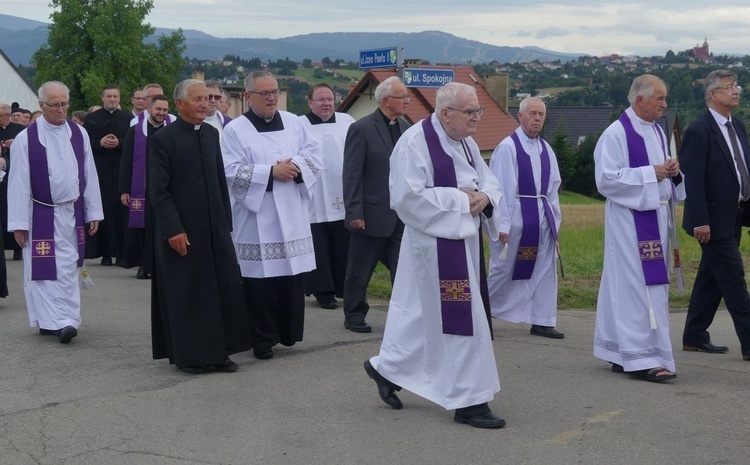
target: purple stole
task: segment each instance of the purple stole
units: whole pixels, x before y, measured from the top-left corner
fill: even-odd
[[[526,280],[531,278],[536,263],[540,234],[538,204],[538,199],[542,200],[546,218],[549,224],[553,239],[557,244],[558,236],[554,216],[546,195],[548,190],[551,169],[549,155],[546,143],[540,138],[542,149],[540,156],[541,166],[541,195],[537,194],[535,185],[530,157],[523,147],[517,134],[513,132],[511,137],[515,145],[516,151],[518,175],[518,191],[523,223],[522,232],[516,257],[512,280]]]
[[[657,210],[640,211],[632,210],[636,232],[640,257],[646,285],[669,284],[668,276],[659,228]],[[634,168],[649,165],[648,154],[644,139],[635,131],[628,115],[624,112],[620,115],[619,120],[625,131],[627,142],[629,158],[629,167]]]
[[[146,112],[144,111],[139,115],[137,124],[134,129],[134,149],[133,158],[128,223],[128,228],[145,228],[146,184],[146,168],[147,136],[143,132],[143,126]],[[169,115],[164,120],[165,125],[170,124]]]
[[[471,310],[471,292],[467,260],[464,240],[453,240],[436,237],[443,334],[447,334],[469,336],[473,336],[473,322]],[[445,152],[440,143],[439,138],[428,116],[422,123],[425,138],[433,166],[435,187],[457,187],[457,182],[455,168],[452,157]]]
[[[232,119],[220,112],[219,113],[222,119],[222,127],[226,127],[228,123],[232,121]]]
[[[51,196],[46,149],[39,140],[37,123],[33,123],[28,128],[29,159],[32,202],[32,217],[31,258],[32,280],[57,280],[56,268],[54,228],[54,204]],[[77,161],[79,185],[79,197],[74,201],[75,222],[79,256],[77,261],[78,267],[83,266],[86,242],[84,220],[83,194],[85,189],[84,160],[85,155],[83,139],[79,126],[70,120],[66,120],[71,130],[71,142]]]

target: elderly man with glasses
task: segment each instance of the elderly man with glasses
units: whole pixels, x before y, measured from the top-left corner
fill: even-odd
[[[500,388],[491,337],[492,333],[485,302],[486,281],[482,248],[482,228],[494,239],[498,234],[494,218],[502,198],[498,181],[484,162],[476,142],[472,139],[482,114],[475,88],[466,84],[450,83],[437,90],[434,114],[414,125],[403,134],[393,151],[390,162],[390,203],[405,224],[399,268],[389,306],[384,335],[379,354],[364,363],[366,374],[375,381],[380,398],[393,409],[403,408],[396,392],[403,388],[454,412],[454,421],[479,428],[502,428],[506,422],[492,413],[488,404]]]
[[[39,101],[43,116],[16,137],[10,150],[14,165],[9,177],[8,230],[13,231],[17,243],[23,248],[24,262],[24,289],[31,327],[38,327],[41,335],[56,335],[61,343],[70,343],[81,323],[80,308],[79,273],[84,261],[86,234],[94,235],[103,216],[98,178],[88,135],[84,129],[66,118],[69,102],[69,90],[62,82],[52,81],[42,84],[38,92]]]
[[[395,211],[391,209],[388,179],[390,156],[396,143],[404,132],[411,126],[405,117],[411,96],[398,77],[393,76],[386,79],[376,87],[374,95],[378,108],[349,127],[345,143],[343,173],[343,187],[345,210],[345,225],[351,233],[344,289],[344,327],[354,332],[369,333],[372,329],[365,320],[369,307],[366,297],[367,289],[376,265],[380,261],[389,269],[392,283],[396,273],[400,245],[404,227]]]
[[[748,293],[742,256],[739,248],[742,225],[748,225],[747,219],[750,214],[750,178],[748,174],[750,151],[745,125],[731,113],[739,105],[741,88],[737,85],[737,76],[729,70],[718,70],[710,73],[704,81],[705,97],[708,110],[689,126],[684,135],[680,153],[680,160],[687,179],[683,229],[700,243],[702,253],[688,309],[683,336],[683,350],[711,353],[724,353],[729,351],[728,346],[712,344],[708,330],[722,298],[732,319],[740,342],[743,360],[750,361],[750,297]]]

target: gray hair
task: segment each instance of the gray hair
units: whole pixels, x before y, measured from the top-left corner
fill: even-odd
[[[67,97],[69,97],[70,92],[68,87],[63,83],[59,81],[49,81],[44,83],[39,87],[38,92],[38,99],[41,101],[47,101],[47,92],[49,88],[56,87],[63,89]]]
[[[397,76],[391,76],[378,85],[375,90],[374,95],[376,101],[379,106],[385,97],[389,96],[392,92],[392,87],[395,82],[402,82]]]
[[[637,97],[641,96],[647,99],[650,98],[654,90],[654,83],[659,82],[666,87],[666,85],[662,79],[650,74],[643,74],[634,79],[628,94],[628,100],[631,106],[635,104]]]
[[[435,112],[438,113],[444,108],[454,105],[458,95],[468,95],[472,94],[476,95],[476,89],[471,85],[455,82],[449,82],[438,89],[436,93],[435,108]]]
[[[275,75],[271,71],[267,70],[263,70],[259,71],[254,71],[248,74],[244,80],[245,90],[248,91],[254,91],[255,80],[259,79],[270,78],[276,79]]]
[[[221,91],[223,91],[220,81],[216,80],[209,80],[205,81],[206,88],[217,88]]]
[[[11,106],[5,103],[0,103],[0,112],[3,113],[7,112],[9,115],[12,114],[12,110]]]
[[[151,83],[146,85],[145,85],[142,90],[145,92],[143,93],[147,93],[148,89],[153,88],[157,88],[161,91],[158,93],[163,93],[163,89],[161,85],[156,83]]]
[[[520,102],[519,107],[519,113],[524,113],[527,111],[529,103],[532,101],[537,101],[543,104],[545,108],[545,113],[546,111],[546,106],[545,102],[541,99],[537,97],[526,97]]]
[[[223,99],[227,101],[231,101],[231,96],[229,92],[227,90],[223,89],[222,90]]]
[[[173,97],[175,102],[178,100],[183,100],[183,101],[187,99],[188,89],[193,86],[198,85],[204,85],[203,81],[195,79],[186,79],[177,84],[174,89]]]
[[[728,77],[731,77],[733,81],[737,81],[737,76],[734,72],[727,70],[715,70],[710,73],[705,79],[703,84],[705,92],[705,99],[707,102],[711,100],[711,92],[720,86],[722,80]]]

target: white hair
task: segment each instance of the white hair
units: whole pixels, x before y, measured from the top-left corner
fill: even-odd
[[[402,82],[397,76],[391,76],[378,85],[375,90],[374,95],[376,101],[379,106],[385,97],[389,96],[392,92],[392,87],[395,82]]]
[[[545,113],[546,111],[546,105],[543,100],[537,97],[526,97],[520,102],[519,107],[519,113],[525,113],[528,108],[529,103],[532,101],[537,101],[543,104],[545,108]]]
[[[435,104],[435,112],[438,113],[444,108],[449,107],[454,105],[458,95],[468,95],[472,94],[476,95],[476,89],[470,85],[456,82],[449,82],[437,90]]]
[[[654,91],[654,85],[657,81],[666,86],[663,80],[651,74],[644,74],[634,79],[628,94],[628,101],[631,106],[635,105],[637,97],[641,96],[647,99],[651,97]]]
[[[191,87],[197,85],[205,85],[203,81],[195,79],[186,79],[177,84],[175,87],[173,95],[175,101],[180,100],[184,100],[187,98],[188,90]]]
[[[48,89],[55,87],[63,89],[67,97],[69,97],[70,92],[68,87],[63,83],[59,81],[49,81],[44,83],[39,87],[38,92],[38,99],[43,102],[46,102],[47,98],[47,93]]]

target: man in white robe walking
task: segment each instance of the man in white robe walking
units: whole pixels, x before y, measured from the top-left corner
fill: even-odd
[[[595,149],[595,174],[598,191],[606,198],[604,266],[598,299],[593,355],[612,364],[612,371],[617,373],[628,372],[648,381],[662,381],[675,378],[675,366],[669,332],[669,286],[667,259],[670,249],[669,227],[674,227],[674,218],[670,218],[670,202],[685,199],[685,185],[677,160],[670,158],[666,137],[656,121],[666,107],[667,88],[659,78],[645,74],[633,80],[628,97],[631,106],[603,132]]]
[[[69,102],[69,89],[61,82],[52,81],[43,83],[38,92],[39,101],[43,116],[16,137],[11,148],[13,167],[9,175],[8,218],[8,231],[12,231],[17,242],[22,249],[24,258],[24,290],[31,327],[39,327],[40,334],[57,336],[61,343],[68,343],[75,336],[81,323],[78,275],[83,262],[83,252],[85,244],[85,222],[90,235],[95,234],[103,214],[98,179],[88,136],[82,127],[66,119]]]
[[[279,91],[277,79],[268,70],[250,73],[245,80],[246,96],[251,110],[227,124],[222,135],[221,145],[232,207],[234,242],[243,280],[247,304],[251,337],[255,358],[268,359],[273,356],[272,346],[279,344],[291,346],[303,339],[304,313],[304,291],[302,274],[315,268],[315,258],[309,218],[310,194],[321,174],[318,142],[294,114],[277,110]]]
[[[391,157],[390,180],[391,205],[405,224],[399,266],[390,303],[383,341],[378,355],[365,362],[366,373],[376,382],[381,399],[395,410],[403,407],[395,392],[403,387],[447,409],[455,409],[454,421],[481,428],[502,428],[506,422],[492,413],[488,405],[500,388],[491,339],[491,330],[480,290],[483,277],[482,271],[480,221],[492,238],[498,235],[492,219],[493,208],[498,207],[502,196],[498,182],[482,159],[477,145],[470,136],[475,132],[483,110],[479,105],[475,89],[465,84],[449,83],[437,91],[434,115],[410,127],[400,138]]]
[[[556,157],[550,145],[540,136],[546,114],[546,106],[540,98],[528,97],[520,103],[518,115],[520,126],[512,135],[505,138],[495,150],[490,161],[490,168],[500,182],[504,206],[498,213],[499,240],[490,241],[490,268],[488,283],[492,315],[510,322],[531,324],[530,334],[555,339],[564,339],[564,334],[556,330],[557,298],[558,289],[556,263],[557,235],[561,222],[561,214],[558,192],[561,181]]]

